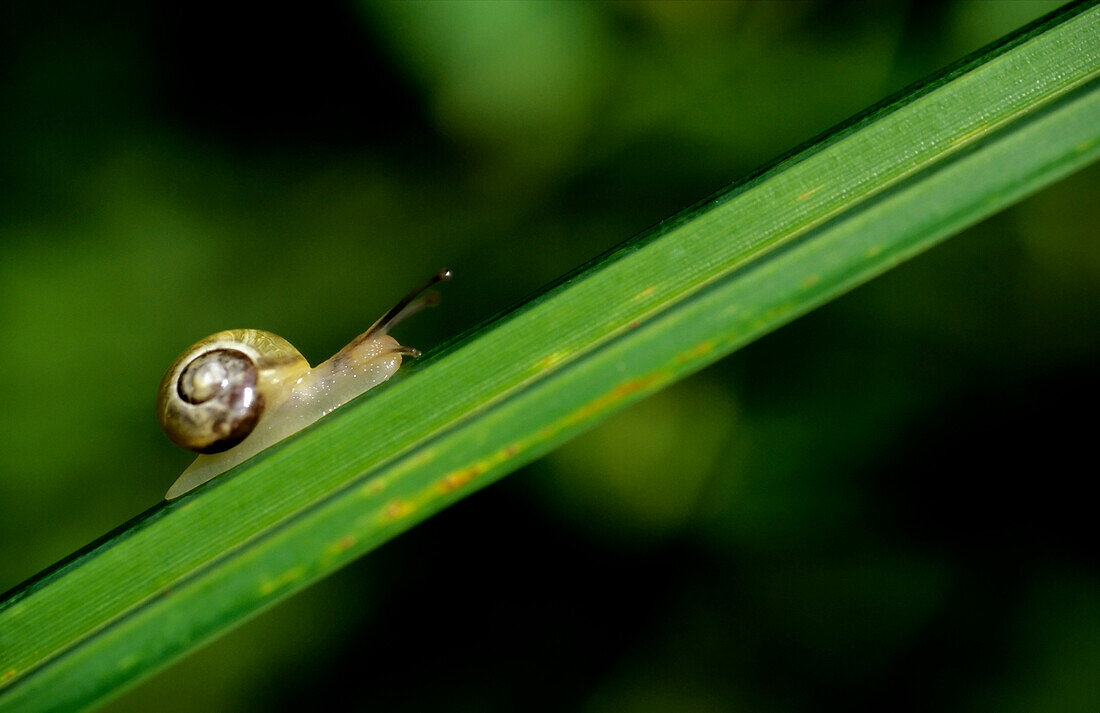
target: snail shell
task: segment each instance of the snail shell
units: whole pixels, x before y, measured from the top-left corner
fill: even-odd
[[[158,393],[157,414],[161,427],[173,442],[184,448],[205,454],[218,453],[229,449],[243,441],[255,428],[266,408],[276,408],[286,400],[295,381],[310,370],[310,364],[288,341],[272,333],[253,329],[221,331],[198,342],[182,354],[163,377]]]
[[[401,365],[403,356],[419,356],[419,350],[399,345],[387,330],[409,315],[438,301],[436,294],[424,292],[431,286],[450,277],[449,270],[443,270],[402,300],[362,334],[324,363],[314,367],[285,339],[266,331],[247,329],[223,331],[199,341],[183,353],[166,372],[158,389],[157,414],[161,427],[174,443],[201,454],[170,488],[165,499],[176,498],[319,419],[360,394],[389,379]]]

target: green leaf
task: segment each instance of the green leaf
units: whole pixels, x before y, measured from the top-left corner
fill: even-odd
[[[195,647],[540,455],[614,411],[713,361],[1100,156],[1100,9],[1091,1],[1065,8],[841,126],[835,131],[634,239],[554,285],[528,303],[427,356],[406,378],[372,392],[318,424],[174,502],[163,503],[9,593],[0,604],[0,711],[64,710],[99,702]]]

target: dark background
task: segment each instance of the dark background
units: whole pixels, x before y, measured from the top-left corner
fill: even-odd
[[[427,349],[526,296],[543,284],[919,78],[1057,7],[1057,2],[361,4],[321,1],[286,10],[230,3],[4,3],[0,8],[0,405],[0,588],[4,590],[156,503],[190,458],[159,434],[151,407],[162,370],[193,340],[220,329],[252,325],[285,335],[315,362],[336,351],[411,287],[443,264],[456,271],[441,307],[400,326],[401,341]],[[639,405],[270,611],[122,696],[105,711],[302,711],[346,697],[352,710],[671,712],[846,710],[1094,711],[1100,709],[1100,577],[1093,498],[1100,290],[1096,203],[1100,172],[1091,167]]]

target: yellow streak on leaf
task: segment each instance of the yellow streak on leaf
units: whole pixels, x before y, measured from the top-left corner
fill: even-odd
[[[709,353],[715,348],[715,344],[714,340],[706,340],[688,350],[677,355],[673,360],[678,364],[693,361],[704,356]]]
[[[569,353],[564,351],[558,351],[550,354],[542,358],[535,363],[534,370],[538,372],[544,371],[552,367],[563,360]]]
[[[606,410],[618,402],[635,393],[643,390],[667,378],[663,372],[655,372],[619,384],[610,391],[600,396],[559,420],[550,428],[551,434],[555,433],[563,429],[585,421]]]
[[[988,123],[983,123],[970,131],[958,137],[951,142],[950,146],[954,147],[967,142],[976,137],[986,132],[990,128]]]
[[[384,479],[379,477],[380,478],[373,478],[361,487],[359,492],[361,496],[366,497],[376,495],[384,489],[385,485]]]
[[[408,471],[421,466],[431,461],[436,455],[435,449],[428,448],[414,454],[397,465],[384,476],[373,478],[362,486],[359,490],[360,497],[371,497],[381,492],[396,478]]]
[[[820,185],[807,191],[798,196],[797,200],[802,201],[808,198],[820,190],[825,185]]]
[[[298,566],[283,572],[274,578],[262,582],[259,589],[261,595],[266,596],[304,576],[307,569],[303,566]]]
[[[551,439],[560,431],[590,419],[631,395],[669,378],[670,374],[662,371],[627,381],[551,424],[539,429],[535,435],[521,441],[511,443],[497,450],[488,456],[469,465],[449,472],[426,491],[416,498],[418,502],[452,492],[468,484],[475,478],[521,453],[535,443]],[[386,515],[391,518],[405,515],[414,509],[412,504],[395,501],[387,506]],[[713,349],[713,341],[707,341],[687,353],[704,353]]]

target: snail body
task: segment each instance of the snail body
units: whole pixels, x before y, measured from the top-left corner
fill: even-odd
[[[398,370],[404,356],[419,357],[419,350],[401,345],[387,331],[409,314],[438,301],[434,293],[422,294],[430,286],[451,276],[445,269],[393,307],[370,328],[326,361],[314,367],[286,340],[269,332],[252,329],[227,330],[207,337],[188,348],[167,371],[158,389],[157,414],[161,427],[174,443],[200,454],[167,491],[166,499],[176,498],[300,430],[364,392],[388,380]]]

